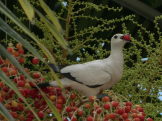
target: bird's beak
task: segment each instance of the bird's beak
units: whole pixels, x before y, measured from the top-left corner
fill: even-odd
[[[125,40],[127,42],[131,42],[131,36],[128,34],[126,34],[122,36],[121,35],[121,39]]]

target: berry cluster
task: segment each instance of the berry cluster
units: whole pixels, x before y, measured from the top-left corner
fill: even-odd
[[[61,88],[55,87],[48,87],[42,89],[50,100],[51,100],[58,110],[62,117],[63,121],[120,121],[154,121],[150,118],[146,118],[146,114],[144,113],[144,109],[139,105],[134,105],[130,102],[121,102],[118,100],[111,100],[107,95],[100,100],[93,96],[89,97],[88,99],[84,99],[77,93],[73,90],[69,89],[62,90]],[[32,68],[25,68],[25,71],[29,74],[34,78],[35,82],[30,81],[23,75],[19,72],[17,68],[12,65],[9,60],[0,57],[0,67],[3,72],[13,81],[21,93],[26,99],[28,103],[30,103],[34,110],[36,111],[39,118],[45,121],[53,119],[52,120],[56,121],[55,117],[47,106],[46,102],[38,90],[34,88],[36,83],[40,83],[44,81],[44,79],[41,73],[37,71],[33,71]],[[0,80],[0,100],[9,111],[14,118],[18,121],[22,120],[23,121],[33,121],[35,117],[32,112],[28,109],[22,99],[17,96],[13,90],[8,87]],[[24,65],[26,63],[39,66],[39,59],[35,57],[28,59],[22,46],[19,42],[15,47],[11,43],[7,49],[7,51],[10,53],[18,60],[20,64]],[[0,120],[5,121],[5,118],[0,114]]]

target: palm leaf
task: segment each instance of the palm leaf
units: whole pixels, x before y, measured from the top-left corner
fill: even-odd
[[[32,22],[32,21],[34,17],[34,9],[33,8],[28,1],[29,0],[18,0],[22,7],[25,12],[25,13],[30,21]]]
[[[10,121],[15,121],[15,120],[8,111],[3,105],[4,104],[0,103],[0,114],[1,114],[7,119]]]

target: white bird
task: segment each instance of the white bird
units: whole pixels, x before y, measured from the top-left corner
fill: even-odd
[[[60,71],[61,74],[65,76],[61,80],[61,81],[64,87],[70,87],[73,89],[77,90],[83,94],[85,96],[95,96],[101,92],[102,91],[110,88],[120,80],[122,76],[123,70],[124,59],[123,58],[123,48],[126,43],[131,41],[130,36],[131,35],[125,34],[115,34],[111,39],[111,52],[109,57],[105,59],[96,60],[88,62],[81,64],[76,64],[64,67]],[[58,86],[57,82],[55,81],[50,82],[45,84],[44,85],[49,86]],[[41,84],[37,86],[41,86],[40,87],[44,84]]]

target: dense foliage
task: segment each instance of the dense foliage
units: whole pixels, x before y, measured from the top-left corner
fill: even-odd
[[[124,54],[125,64],[123,79],[107,93],[114,92],[116,93],[111,96],[118,98],[112,100],[119,102],[122,110],[126,104],[125,102],[130,101],[134,104],[139,104],[142,106],[133,106],[134,109],[143,107],[147,117],[152,117],[155,121],[159,121],[161,119],[160,114],[162,111],[162,101],[158,98],[161,96],[162,86],[162,78],[161,74],[162,70],[161,50],[162,34],[157,21],[162,18],[161,16],[156,18],[154,22],[154,28],[150,29],[145,27],[136,20],[136,16],[128,12],[126,13],[124,8],[110,3],[99,4],[90,2],[73,1],[69,0],[66,2],[56,2],[54,6],[50,5],[51,9],[54,9],[64,30],[60,32],[64,37],[68,43],[72,54],[68,54],[67,50],[63,49],[47,27],[45,25],[43,20],[38,17],[34,19],[34,24],[29,22],[28,21],[18,3],[12,6],[14,8],[14,12],[19,16],[21,21],[25,23],[34,33],[38,35],[40,42],[45,45],[55,58],[57,63],[60,65],[68,65],[76,63],[81,63],[97,59],[101,59],[109,56],[110,50],[110,39],[113,34],[118,33],[131,33],[133,42],[124,49]],[[51,81],[53,78],[49,69],[43,62],[36,62],[40,60],[33,60],[33,55],[26,50],[11,44],[12,43],[17,43],[7,35],[3,38],[2,43],[10,48],[14,48],[14,52],[12,49],[6,49],[14,55],[23,66],[31,70],[29,73],[34,78],[36,83],[40,83],[44,81]],[[33,84],[25,79],[16,80],[15,78],[24,78],[22,74],[16,69],[6,60],[5,63],[1,61],[1,68],[4,72],[8,72],[8,76],[15,81],[19,89],[29,88],[26,93],[30,90]],[[8,96],[1,100],[9,110],[18,110],[13,107],[18,105],[19,99],[16,95],[12,96],[13,92],[11,89],[8,93],[8,86],[1,88],[1,96]],[[61,97],[61,100],[68,99],[67,104],[63,101],[64,106],[56,105],[57,108],[61,108],[63,110],[62,117],[71,116],[73,111],[76,115],[76,109],[69,108],[71,95],[74,95],[76,102],[79,103],[80,96],[77,93],[70,90],[64,97]],[[38,97],[30,97],[31,91],[30,94],[23,95],[27,97],[27,101],[33,105],[38,112],[43,110],[44,113],[39,113],[44,119],[44,114],[47,114],[46,105],[40,109],[37,108],[43,105],[38,103],[39,97],[42,98],[40,94],[37,95]],[[84,110],[84,117],[82,117],[78,120],[85,120],[90,115],[95,116],[91,114],[96,107],[95,106],[88,110],[82,105],[79,109]],[[60,101],[60,97],[54,94],[57,92],[48,92],[49,100],[52,100],[56,104],[58,100]],[[89,105],[97,105],[99,108],[104,109],[105,102],[94,100]],[[6,19],[6,22],[13,26],[13,28],[24,36],[23,31],[12,23],[12,21]],[[104,119],[107,113],[114,113],[117,109],[112,109],[109,111],[105,110],[99,115]],[[31,2],[37,9],[41,10],[40,4],[36,0],[31,0]],[[27,37],[26,39],[33,44],[35,48],[39,49],[38,45]],[[33,116],[30,111],[26,113],[24,109],[19,109],[18,114],[23,110],[26,115],[22,118],[28,117],[29,112]],[[141,61],[142,58],[148,58],[148,61]],[[43,51],[38,52],[44,56]],[[108,104],[112,104],[112,101],[108,101]],[[53,90],[55,88],[48,88],[49,90]],[[11,92],[11,96],[7,94]],[[49,117],[46,115],[45,119]],[[46,103],[43,100],[42,103]],[[10,70],[5,70],[6,68]]]

